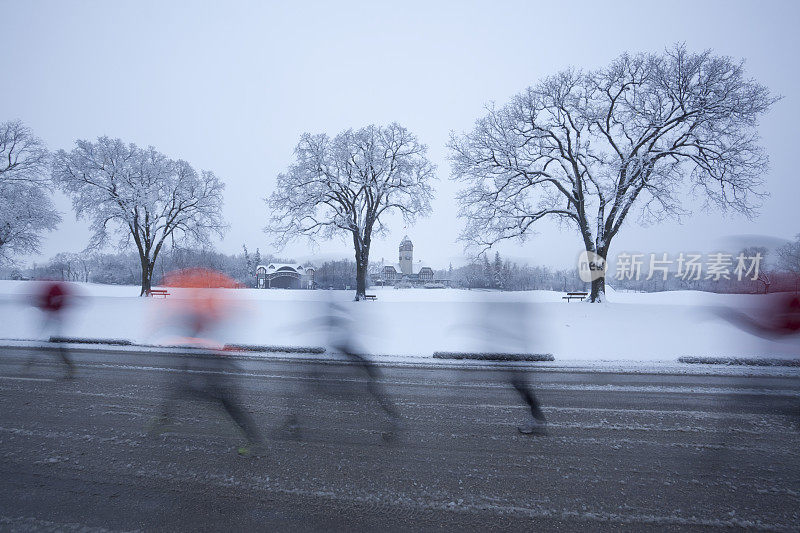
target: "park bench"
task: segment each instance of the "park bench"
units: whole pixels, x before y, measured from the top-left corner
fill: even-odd
[[[377,295],[371,294],[365,294],[364,298],[366,299],[364,300],[375,300],[377,299]]]
[[[148,294],[152,297],[160,297],[165,298],[171,294],[165,289],[151,289]]]
[[[582,300],[588,296],[588,292],[568,292],[567,295],[562,297],[562,299],[567,299],[568,303],[569,303],[571,299],[577,299]]]

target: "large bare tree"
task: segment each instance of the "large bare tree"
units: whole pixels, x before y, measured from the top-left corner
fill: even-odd
[[[26,253],[38,253],[41,242],[41,232],[54,230],[60,221],[60,217],[56,211],[50,199],[49,164],[49,153],[42,141],[37,137],[21,121],[9,121],[0,124],[0,263],[11,261],[13,256]]]
[[[265,231],[274,235],[276,243],[280,246],[297,237],[304,236],[312,240],[344,234],[352,238],[357,269],[356,300],[364,299],[372,236],[386,231],[383,219],[389,212],[399,212],[407,223],[412,223],[417,216],[429,214],[432,195],[431,180],[435,179],[435,167],[426,157],[427,148],[402,126],[394,122],[386,127],[371,125],[361,129],[344,131],[331,140],[326,134],[303,134],[295,150],[295,161],[286,172],[279,175],[275,190],[266,201],[273,214]]]
[[[159,253],[166,242],[184,240],[206,245],[214,232],[222,237],[226,228],[222,214],[224,184],[210,171],[197,171],[187,162],[168,158],[151,147],[143,149],[118,139],[99,137],[96,143],[79,139],[71,153],[61,150],[54,155],[52,178],[71,198],[77,217],[90,220],[93,234],[90,247],[100,247],[107,242],[110,230],[121,236],[120,246],[128,246],[133,239],[139,254],[142,274],[140,295],[146,295],[150,291],[154,266]]]
[[[451,137],[452,176],[466,185],[459,194],[460,214],[467,220],[462,239],[484,251],[503,239],[525,238],[535,223],[545,217],[558,219],[579,230],[583,249],[607,257],[612,241],[632,211],[637,211],[643,224],[687,215],[681,200],[689,190],[712,206],[734,209],[752,217],[757,209],[768,160],[758,143],[757,120],[776,101],[767,88],[746,77],[743,63],[707,52],[693,54],[678,45],[662,54],[622,55],[606,68],[589,72],[569,69],[526,89],[503,107],[490,106],[471,132]],[[592,283],[590,300],[603,300],[606,282],[602,277]]]

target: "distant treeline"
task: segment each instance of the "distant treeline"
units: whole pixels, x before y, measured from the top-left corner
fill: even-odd
[[[576,268],[559,270],[541,266],[520,265],[495,254],[492,261],[486,255],[464,266],[435,270],[435,278],[449,280],[451,287],[469,289],[489,289],[511,291],[537,290],[570,291],[588,291],[588,284],[581,281]],[[58,279],[68,281],[126,285],[137,285],[141,283],[141,270],[138,253],[134,252],[114,253],[59,253],[44,264],[37,264],[25,269],[8,269],[0,272],[0,277],[7,279]],[[660,274],[647,281],[644,276],[639,279],[621,280],[615,278],[612,272],[608,273],[607,282],[613,289],[652,292],[683,290],[694,290],[721,293],[760,293],[796,290],[799,277],[785,266],[793,266],[796,262],[767,263],[756,280],[723,279],[716,281],[709,279],[692,280],[682,279],[670,273],[665,281]],[[165,273],[178,269],[193,267],[205,267],[223,272],[245,287],[256,287],[255,271],[258,264],[281,263],[296,263],[291,259],[277,257],[270,253],[262,254],[258,248],[252,253],[244,245],[240,254],[226,254],[208,249],[172,248],[162,252],[156,264],[153,281],[158,284]],[[356,265],[354,260],[342,259],[315,264],[316,270],[315,280],[319,288],[353,289],[356,282]],[[380,264],[370,265],[369,277],[380,277]]]
[[[750,265],[738,273],[736,267],[738,254],[729,254],[730,265],[724,268],[725,275],[717,279],[706,271],[697,276],[686,275],[680,276],[673,270],[652,275],[644,275],[630,279],[615,279],[614,273],[608,272],[607,280],[614,288],[648,292],[684,290],[693,290],[720,293],[730,293],[745,294],[796,291],[800,288],[800,233],[795,239],[773,250],[760,246],[754,246],[741,250],[741,255],[750,259],[760,256],[757,269],[749,270]],[[701,279],[686,279],[698,276]]]
[[[138,253],[131,251],[115,253],[59,253],[44,264],[34,264],[28,268],[3,270],[0,274],[3,279],[57,279],[67,281],[122,285],[139,285],[141,281],[141,268]],[[244,245],[240,254],[226,254],[210,249],[173,248],[162,251],[156,263],[153,282],[157,285],[167,272],[183,268],[202,267],[221,271],[245,287],[256,287],[256,266],[272,263],[296,263],[292,258],[282,258],[269,253],[262,254],[258,248],[252,253]],[[342,289],[355,287],[356,272],[355,262],[351,260],[333,260],[317,265],[316,280],[319,287]]]
[[[436,279],[444,278],[449,279],[453,287],[472,289],[490,289],[516,291],[525,290],[581,291],[588,290],[588,284],[580,280],[576,269],[567,269],[557,270],[542,266],[521,265],[503,258],[496,252],[492,261],[485,255],[469,264],[456,268],[450,267],[446,270],[436,270],[435,275]]]
[[[138,253],[131,251],[115,253],[59,253],[44,264],[33,264],[30,268],[13,270],[3,274],[8,278],[25,279],[59,279],[67,281],[88,282],[107,284],[136,285],[141,284],[141,267]],[[173,270],[192,267],[205,267],[223,272],[244,286],[255,286],[255,270],[257,265],[273,262],[293,262],[268,254],[262,255],[258,249],[252,254],[245,246],[240,254],[225,254],[209,249],[176,248],[163,250],[157,260],[154,271],[154,283],[159,283],[164,274]]]
[[[714,279],[685,280],[670,272],[665,281],[660,274],[647,281],[643,275],[640,280],[618,280],[611,277],[607,277],[607,283],[617,290],[627,290],[641,292],[655,292],[685,290],[689,290],[731,294],[758,294],[798,290],[798,276],[790,272],[770,269],[761,273],[756,280],[744,277],[739,281],[734,275],[728,279],[712,280]]]
[[[494,261],[484,258],[468,265],[436,271],[436,279],[448,279],[453,287],[472,289],[526,290],[580,290],[585,288],[574,269],[552,270],[545,267],[522,266],[501,258],[499,254],[495,254]],[[58,279],[67,281],[125,285],[137,285],[141,283],[141,269],[138,254],[132,251],[115,253],[59,253],[43,264],[33,264],[30,268],[6,270],[0,273],[5,279]],[[158,284],[166,273],[180,268],[203,267],[221,271],[246,287],[256,287],[255,271],[258,264],[281,263],[296,263],[292,258],[281,258],[269,253],[262,254],[258,248],[252,253],[244,246],[239,254],[226,254],[209,249],[173,248],[161,251],[154,272],[154,283]],[[352,259],[326,261],[316,265],[315,279],[319,288],[352,289],[356,282],[356,264]],[[370,276],[379,277],[380,265],[371,265]]]

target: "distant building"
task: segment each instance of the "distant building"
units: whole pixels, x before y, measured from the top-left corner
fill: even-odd
[[[414,264],[413,255],[413,243],[406,234],[401,242],[399,246],[399,250],[398,263],[389,264],[385,264],[380,272],[381,278],[373,280],[373,283],[379,285],[391,285],[432,286],[438,285],[445,286],[449,286],[449,280],[443,279],[435,279],[433,269],[420,261],[417,265]]]
[[[256,272],[257,288],[281,288],[304,289],[313,289],[317,287],[314,279],[316,270],[313,266],[305,266],[298,264],[289,264],[271,263],[268,265],[257,265]]]

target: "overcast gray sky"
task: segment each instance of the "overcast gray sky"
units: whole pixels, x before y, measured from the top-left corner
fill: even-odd
[[[231,229],[217,248],[226,252],[240,252],[242,244],[300,259],[312,255],[303,240],[278,253],[262,230],[268,214],[262,199],[272,191],[276,176],[290,164],[294,147],[303,132],[335,134],[346,128],[399,121],[427,144],[439,178],[433,216],[405,229],[401,222],[393,223],[390,234],[374,243],[370,260],[396,260],[398,243],[406,232],[415,243],[415,257],[436,266],[461,263],[462,246],[455,241],[461,228],[453,201],[457,185],[451,181],[446,146],[450,130],[467,131],[488,102],[506,103],[516,92],[570,65],[588,69],[604,66],[623,51],[659,51],[681,40],[691,50],[713,49],[716,53],[745,59],[748,73],[783,98],[763,121],[760,132],[772,163],[767,182],[771,195],[756,222],[717,213],[696,213],[681,224],[639,227],[632,218],[616,239],[612,251],[668,252],[710,250],[727,234],[756,233],[788,238],[800,231],[796,208],[800,190],[794,164],[800,113],[797,60],[800,2],[675,1],[646,5],[642,2],[553,2],[172,2],[53,2],[1,0],[3,52],[0,56],[0,121],[22,119],[52,149],[70,149],[76,139],[107,135],[148,146],[214,172],[226,182],[225,211]],[[501,253],[532,264],[572,266],[581,246],[577,233],[545,222],[527,244],[509,243],[500,247]],[[68,200],[58,195],[56,204],[65,215],[59,230],[47,237],[40,256],[28,258],[40,262],[60,251],[80,251],[89,241],[86,223],[76,222]],[[345,240],[322,243],[316,255],[352,257],[351,247]]]

